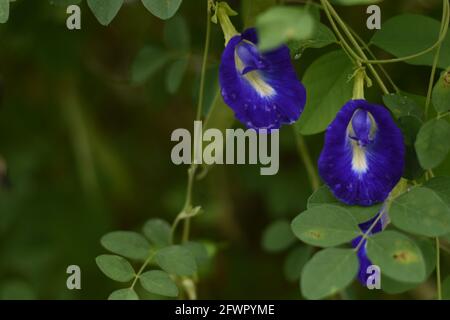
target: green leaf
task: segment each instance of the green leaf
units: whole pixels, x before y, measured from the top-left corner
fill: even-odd
[[[155,219],[151,219],[146,222],[143,228],[143,233],[154,245],[162,247],[170,245],[171,228],[170,224],[164,220],[156,218]]]
[[[169,93],[173,94],[177,92],[181,84],[184,75],[187,69],[189,60],[187,58],[183,58],[175,61],[171,64],[166,74],[165,82],[167,90]]]
[[[172,17],[178,10],[182,2],[182,0],[163,0],[165,1],[157,0],[141,0],[144,5],[152,14],[161,19],[166,20]]]
[[[440,28],[440,22],[432,18],[420,15],[412,14],[402,14],[394,17],[383,23],[383,27],[375,33],[371,41],[372,43],[397,57],[402,57],[418,53],[432,46],[438,39]],[[441,52],[438,64],[439,67],[444,69],[450,65],[450,34],[448,34],[441,46]],[[433,51],[419,57],[404,62],[416,65],[425,65],[432,66],[435,51]]]
[[[417,135],[419,131],[423,124],[422,120],[416,117],[417,116],[403,116],[398,119],[397,123],[403,134],[404,142],[406,146],[405,151],[405,167],[403,175],[406,179],[413,180],[420,178],[423,174],[424,171],[420,165],[415,148],[415,143]]]
[[[290,251],[284,263],[284,272],[285,276],[288,281],[295,281],[299,279],[304,266],[310,257],[312,253],[312,247],[308,246],[297,246]]]
[[[418,132],[423,124],[422,120],[416,116],[411,115],[407,115],[405,116],[401,116],[398,120],[398,124],[400,128],[402,131],[404,137],[404,141],[407,146],[414,146]]]
[[[164,296],[171,297],[177,297],[179,292],[178,293],[178,288],[171,278],[166,272],[159,270],[152,270],[141,274],[140,279],[141,286],[148,292]]]
[[[119,289],[112,292],[108,298],[108,300],[139,300],[139,298],[135,291],[133,289],[127,288],[123,288],[125,289]]]
[[[402,94],[391,94],[383,96],[383,100],[384,104],[388,107],[396,118],[399,118],[405,116],[415,116],[420,119],[423,113],[421,109],[417,103],[412,99]]]
[[[384,231],[368,238],[367,243],[367,250],[368,256],[372,263],[380,267],[382,273],[395,280],[412,283],[422,282],[426,276],[426,272],[424,260],[421,252],[418,246],[409,238],[403,234],[395,231]]]
[[[166,63],[169,59],[169,57],[166,52],[165,52],[159,48],[150,46],[146,46],[140,50],[132,64],[131,71],[131,81],[136,84],[142,84],[147,80]]]
[[[119,11],[123,4],[124,0],[87,0],[88,5],[91,10],[94,14],[97,19],[102,25],[106,26],[110,24]]]
[[[287,248],[295,242],[295,237],[291,230],[290,223],[285,220],[279,220],[269,225],[265,230],[262,237],[262,246],[266,251],[271,252],[278,252],[283,250]]]
[[[429,278],[435,268],[436,264],[436,254],[435,250],[434,243],[428,239],[420,239],[415,242],[420,247],[425,264],[426,274],[425,279]],[[394,280],[382,274],[381,285],[383,291],[390,294],[397,294],[405,292],[413,289],[420,285],[420,282],[414,283],[407,283]]]
[[[292,222],[292,229],[295,235],[304,242],[314,246],[327,247],[336,246],[350,241],[361,234],[357,221],[347,210],[339,206],[324,204],[326,205],[317,206],[301,213]]]
[[[337,42],[333,32],[326,26],[318,21],[315,22],[316,26],[312,35],[308,39],[292,41],[288,41],[288,46],[291,52],[291,56],[297,59],[301,56],[304,50],[308,48],[322,48],[329,45]]]
[[[96,258],[96,262],[101,271],[108,277],[113,280],[120,282],[127,282],[134,278],[135,274],[134,269],[128,261],[122,257],[114,255],[101,255]]]
[[[164,34],[164,41],[167,46],[171,49],[178,52],[182,53],[186,53],[189,49],[190,45],[190,36],[187,24],[185,20],[182,16],[175,16],[174,18],[169,20],[165,23]]]
[[[389,212],[390,217],[393,224],[400,229],[409,232],[430,237],[440,236],[450,232],[450,209],[442,199],[432,190],[425,187],[416,187],[393,200]]]
[[[247,28],[255,25],[257,16],[261,13],[276,5],[278,0],[258,0],[256,1],[241,1],[241,12],[243,17],[244,27]]]
[[[334,118],[343,105],[352,98],[352,84],[348,79],[353,73],[352,66],[347,56],[341,50],[328,53],[313,62],[306,71],[302,81],[306,88],[308,97],[305,108],[300,119],[296,124],[301,133],[305,135],[315,134],[324,131]]]
[[[10,7],[9,0],[0,0],[0,23],[5,23],[8,21],[9,17],[9,11]]]
[[[51,5],[61,6],[62,7],[66,7],[70,5],[77,4],[81,3],[81,0],[51,0],[49,1]]]
[[[190,241],[183,244],[183,247],[190,251],[193,256],[195,259],[197,266],[200,267],[204,266],[209,262],[210,258],[207,246],[203,243]]]
[[[434,119],[425,123],[420,130],[417,136],[415,146],[418,158],[421,165],[424,169],[432,169],[439,165],[446,157],[450,149],[450,144],[447,142],[450,141],[450,125],[447,121],[440,119]]]
[[[104,235],[101,239],[101,243],[104,248],[112,252],[123,256],[132,259],[141,260],[145,260],[149,254],[150,246],[146,239],[141,235],[135,232],[125,231],[116,231]]]
[[[435,85],[433,89],[432,96],[432,102],[435,109],[438,113],[446,112],[450,110],[450,69],[447,69],[447,71],[442,73],[442,75],[438,81]]]
[[[337,5],[349,6],[358,5],[367,5],[372,4],[379,3],[384,0],[331,0],[331,3]]]
[[[334,248],[330,248],[321,251],[314,255],[312,259],[304,266],[301,276],[300,286],[303,296],[308,299],[321,299],[336,293],[348,286],[356,276],[359,266],[358,259],[355,251],[351,249]]]
[[[195,259],[192,254],[189,250],[181,246],[177,245],[166,247],[158,251],[155,256],[156,261],[161,268],[168,273],[183,276],[189,276],[193,274],[197,271],[197,267]]]
[[[374,217],[381,209],[381,204],[368,207],[358,206],[351,206],[344,204],[335,198],[327,185],[323,185],[309,197],[307,204],[307,209],[311,209],[315,207],[320,206],[324,204],[328,204],[341,207],[349,211],[359,224],[367,221]]]
[[[256,20],[256,27],[258,31],[259,41],[259,48],[263,51],[273,49],[285,43],[290,40],[302,40],[310,38],[314,31],[315,25],[315,21],[312,15],[306,10],[300,8],[294,7],[275,6],[266,11],[258,16]]]
[[[445,177],[441,176],[439,177],[435,177],[426,182],[424,186],[429,189],[433,190],[445,204],[449,207],[450,207],[450,177]]]
[[[445,300],[450,300],[450,276],[449,276],[447,277],[446,277],[442,284],[442,298]]]

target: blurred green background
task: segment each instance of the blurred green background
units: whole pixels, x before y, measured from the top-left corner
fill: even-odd
[[[47,0],[19,0],[11,4],[10,20],[0,27],[0,155],[7,168],[9,183],[4,182],[0,192],[0,299],[105,299],[116,286],[101,273],[95,263],[95,257],[104,251],[98,242],[102,235],[113,230],[139,230],[144,222],[151,217],[160,217],[172,222],[184,203],[187,166],[175,166],[170,159],[172,130],[184,127],[192,131],[205,29],[204,21],[205,1],[185,0],[176,16],[185,21],[190,34],[189,65],[179,89],[174,95],[168,92],[164,81],[171,57],[178,52],[164,35],[165,23],[154,17],[137,1],[128,1],[108,28],[99,24],[83,0],[82,5],[82,30],[70,32],[66,27],[66,7],[51,6]],[[296,299],[301,297],[297,281],[286,281],[283,269],[286,253],[267,254],[261,247],[261,238],[265,227],[278,218],[290,220],[305,208],[306,200],[312,191],[297,150],[292,128],[281,129],[280,171],[276,176],[260,176],[258,166],[218,166],[212,169],[206,178],[196,183],[195,204],[201,204],[206,212],[193,220],[191,237],[213,243],[219,248],[210,269],[200,278],[198,297],[208,299],[243,298]],[[410,93],[425,95],[430,68],[396,63],[387,68],[400,88]],[[131,81],[131,67],[138,52],[146,45],[161,48],[161,55],[169,60],[145,83],[136,84]],[[403,0],[382,2],[382,21],[403,12],[419,13],[440,19],[441,2],[437,0]],[[212,45],[209,58],[205,110],[209,107],[217,90],[217,71],[224,39],[218,26],[212,24]],[[349,290],[351,296],[361,298],[429,298],[433,291],[431,282],[401,296],[388,296],[379,291],[364,290],[355,282]],[[365,28],[365,6],[338,8],[346,20],[367,40],[373,32]],[[254,14],[251,8],[258,0],[228,1],[241,15],[232,19],[238,28],[251,24]],[[309,64],[325,52],[336,49],[332,47],[306,50],[295,64],[300,78]],[[66,289],[66,267],[72,264],[80,265],[82,273],[82,291]],[[315,163],[320,152],[324,135],[305,137]],[[442,269],[444,279],[449,272],[449,258],[443,254]],[[450,173],[450,158],[435,172],[442,174]],[[381,102],[381,94],[375,88],[369,93],[370,100]]]

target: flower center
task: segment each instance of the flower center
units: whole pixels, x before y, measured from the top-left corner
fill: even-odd
[[[235,55],[235,61],[236,69],[240,72],[242,76],[253,88],[261,97],[267,97],[271,96],[275,94],[275,90],[265,81],[260,71],[266,69],[268,65],[264,58],[260,54],[258,50],[254,44],[248,41],[244,40],[236,46]]]
[[[376,133],[377,127],[376,123],[372,115],[368,112],[362,109],[357,109],[354,113],[348,127],[347,132],[352,148],[352,169],[358,173],[364,173],[368,170],[367,157],[367,152],[366,148],[373,142]]]

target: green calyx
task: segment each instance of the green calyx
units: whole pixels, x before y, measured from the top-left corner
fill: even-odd
[[[219,23],[223,31],[225,39],[225,46],[232,37],[238,34],[229,17],[232,16],[236,16],[238,13],[232,9],[226,2],[219,2],[212,6],[213,10],[215,10],[214,14],[210,20],[214,23]]]
[[[371,80],[367,75],[364,67],[358,67],[355,71],[352,76],[354,82],[352,99],[355,100],[361,99],[365,99],[364,92],[364,88],[366,84],[369,88],[372,84]]]

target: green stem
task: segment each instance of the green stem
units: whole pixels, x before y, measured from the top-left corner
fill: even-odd
[[[443,112],[445,113],[440,113],[437,118],[437,119],[441,119],[449,115],[450,115],[450,112]]]
[[[435,49],[440,47],[442,43],[445,39],[445,34],[448,29],[448,22],[449,22],[448,18],[449,8],[448,0],[443,0],[443,13],[444,17],[442,21],[441,27],[441,32],[438,39],[432,46],[424,50],[414,54],[408,56],[391,59],[381,60],[366,60],[361,61],[364,63],[371,64],[383,64],[401,62],[413,59],[421,56],[433,51]],[[445,30],[443,35],[442,31]]]
[[[434,81],[436,74],[437,65],[439,60],[441,48],[441,43],[439,43],[436,48],[436,52],[434,56],[432,68],[430,76],[428,88],[426,101],[425,108],[425,118],[427,118],[429,109],[431,102],[432,93]],[[449,5],[448,0],[444,0],[443,3],[444,3],[442,20],[440,34],[440,39],[441,37],[445,38],[448,30],[449,14]]]
[[[153,258],[155,254],[155,251],[151,251],[149,255],[139,270],[136,274],[130,287],[129,286],[130,290],[134,289],[135,284],[136,286],[137,281],[142,273],[151,261]]]
[[[376,57],[368,45],[353,29],[348,26],[349,29],[358,42],[360,43],[364,50],[366,50],[369,55],[372,59],[376,59]],[[386,70],[382,65],[378,65],[378,66],[383,74],[396,92],[399,93],[400,91],[399,87],[397,86],[390,76]]]
[[[199,96],[198,104],[197,105],[196,120],[200,120],[203,105],[204,95],[204,86],[206,70],[208,57],[209,53],[210,37],[211,32],[210,15],[210,11],[209,0],[207,0],[207,4],[206,27],[206,33],[205,40],[203,57],[202,64],[200,81]]]
[[[196,115],[195,120],[198,121],[201,119],[203,104],[204,94],[205,78],[208,55],[209,55],[210,37],[211,32],[210,19],[210,0],[206,0],[207,5],[206,24],[206,32],[202,65],[201,69],[200,82],[199,94]],[[184,206],[182,210],[177,217],[174,222],[172,228],[172,242],[176,227],[183,216],[192,209],[192,197],[194,182],[195,175],[198,165],[193,161],[188,171],[188,176],[186,198]],[[190,216],[187,216],[184,220],[184,224],[182,236],[182,240],[185,242],[189,240],[190,220]]]
[[[358,243],[354,250],[356,252],[358,252],[362,245],[364,241],[365,240],[366,240],[373,229],[383,216],[385,211],[386,210],[382,210],[379,215],[374,221],[367,231],[363,234],[361,239]]]
[[[308,176],[311,187],[314,193],[320,186],[320,180],[318,176],[317,172],[313,164],[306,142],[301,134],[296,132],[294,127],[294,135],[296,139],[297,147],[298,152],[305,166]]]
[[[359,67],[362,61],[367,60],[367,57],[364,52],[361,48],[349,29],[345,23],[340,17],[331,4],[326,0],[321,0],[322,5],[331,23],[333,24],[333,18],[334,18],[345,34],[356,51],[356,57],[353,57],[359,61],[355,64]],[[382,80],[375,68],[370,64],[368,64],[368,68],[377,82],[384,94],[389,94],[389,91]],[[340,34],[341,42],[346,43],[346,40]]]
[[[331,13],[323,0],[321,0],[322,6],[333,30],[337,36],[339,40],[339,43],[344,51],[348,56],[354,65],[358,65],[359,57],[348,44],[344,37],[337,26],[333,18],[332,17]]]
[[[442,300],[441,280],[440,263],[440,242],[438,237],[436,237],[436,278],[437,292],[437,296],[438,300]]]

